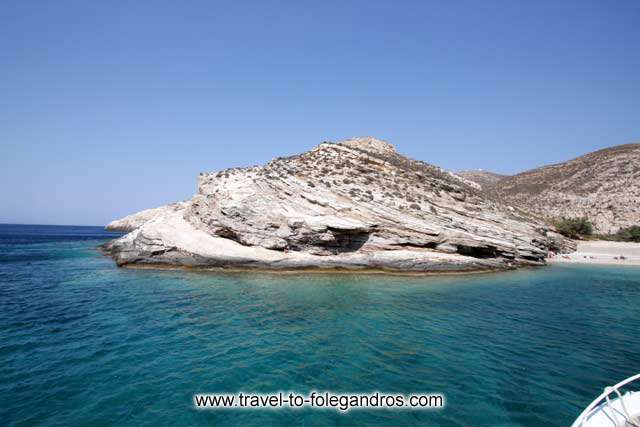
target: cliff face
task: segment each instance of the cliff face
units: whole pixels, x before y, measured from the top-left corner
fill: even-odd
[[[605,234],[614,233],[621,228],[640,224],[640,144],[627,144],[613,147],[591,153],[566,162],[543,167],[515,175],[501,178],[484,188],[493,194],[495,198],[524,209],[548,219],[586,217],[593,223],[596,232]]]
[[[571,249],[572,244],[543,225],[521,216],[512,208],[504,207],[485,195],[478,185],[436,167],[400,156],[390,144],[371,138],[359,138],[336,143],[324,143],[304,154],[274,160],[263,166],[228,170],[200,175],[197,194],[189,201],[154,211],[154,215],[130,216],[124,224],[142,224],[129,234],[111,243],[108,247],[118,264],[163,264],[205,267],[254,267],[280,269],[311,268],[365,268],[418,272],[498,269],[543,262],[548,250]],[[111,223],[110,228],[118,228],[118,223]]]

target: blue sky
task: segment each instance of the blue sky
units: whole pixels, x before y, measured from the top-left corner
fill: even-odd
[[[198,172],[262,163],[275,157],[305,151],[323,141],[369,134],[393,142],[403,154],[454,170],[482,168],[507,174],[567,159],[599,148],[640,140],[640,1],[361,1],[222,2],[210,1],[74,2],[2,1],[0,7],[0,223],[102,224],[127,213],[190,197],[194,192]]]

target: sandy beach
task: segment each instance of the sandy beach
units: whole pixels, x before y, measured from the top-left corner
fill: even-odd
[[[579,241],[576,253],[557,255],[546,260],[550,263],[572,263],[595,264],[624,265],[640,265],[640,243],[603,241]]]

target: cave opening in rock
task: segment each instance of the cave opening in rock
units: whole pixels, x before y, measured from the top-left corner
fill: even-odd
[[[491,246],[479,247],[466,246],[458,245],[458,252],[459,254],[476,258],[493,258],[497,257],[497,251],[495,247]]]

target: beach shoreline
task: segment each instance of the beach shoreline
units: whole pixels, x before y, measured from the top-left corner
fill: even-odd
[[[619,265],[640,266],[640,243],[628,242],[620,242],[598,240],[594,241],[579,241],[577,249],[575,252],[568,254],[558,254],[552,257],[547,258],[548,264],[563,263],[586,264]]]

